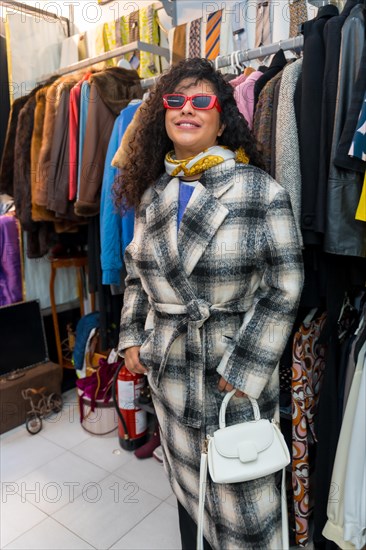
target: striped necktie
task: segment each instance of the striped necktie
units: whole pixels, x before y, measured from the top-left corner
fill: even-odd
[[[206,58],[210,60],[214,60],[218,56],[220,52],[220,36],[222,13],[223,10],[219,10],[208,17],[207,25],[206,38]]]
[[[202,18],[198,18],[200,19],[193,20],[190,25],[189,44],[189,57],[192,58],[197,57],[201,57],[201,24]]]

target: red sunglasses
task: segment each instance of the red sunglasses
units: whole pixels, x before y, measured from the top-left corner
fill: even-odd
[[[209,110],[215,107],[220,112],[222,111],[221,107],[219,103],[216,95],[200,94],[196,94],[192,96],[187,96],[183,94],[165,94],[163,97],[163,104],[166,109],[182,109],[186,104],[189,100],[194,109],[201,110]]]

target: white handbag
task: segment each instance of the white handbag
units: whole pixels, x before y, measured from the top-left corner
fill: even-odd
[[[208,436],[207,452],[203,452],[201,456],[199,505],[197,539],[197,550],[203,550],[203,525],[205,490],[207,475],[207,462],[211,479],[216,483],[235,483],[248,481],[260,478],[278,471],[282,469],[281,503],[282,519],[282,548],[285,550],[289,549],[288,524],[285,479],[285,468],[290,462],[290,454],[283,436],[275,422],[260,418],[259,408],[256,400],[249,397],[253,408],[254,420],[226,427],[225,419],[227,404],[236,391],[235,389],[225,395],[221,406],[219,420],[219,429],[215,431],[212,437]]]

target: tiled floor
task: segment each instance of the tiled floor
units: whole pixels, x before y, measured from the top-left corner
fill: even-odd
[[[44,420],[42,432],[33,436],[29,435],[24,425],[0,436],[1,513],[0,518],[0,549],[5,550],[39,550],[51,548],[57,550],[97,549],[175,550],[180,548],[180,541],[176,503],[161,464],[154,459],[139,460],[131,453],[121,449],[115,432],[106,436],[92,436],[80,427],[75,391],[71,390],[64,395],[65,402],[62,413]]]

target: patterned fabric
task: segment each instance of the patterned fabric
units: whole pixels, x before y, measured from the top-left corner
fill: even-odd
[[[289,38],[294,37],[301,34],[301,30],[300,25],[308,20],[306,0],[293,0],[289,2],[290,24],[290,29]]]
[[[222,16],[223,10],[219,10],[209,15],[207,22],[206,35],[206,58],[210,60],[216,59],[220,53],[220,36]]]
[[[141,41],[151,44],[159,45],[159,30],[157,10],[154,9],[152,4],[150,5],[139,9],[139,16],[140,38]],[[156,75],[156,74],[161,72],[160,60],[159,56],[146,52],[140,51],[140,66],[138,71],[140,78],[148,78]]]
[[[326,319],[325,312],[321,317],[307,324],[302,324],[295,335],[293,343],[292,391],[292,483],[293,487],[296,533],[296,544],[305,547],[309,539],[308,522],[311,508],[309,490],[310,467],[309,460],[309,443],[316,440],[314,428],[314,420],[319,399],[325,364],[325,349],[317,343]]]
[[[139,11],[137,10],[129,15],[128,21],[129,29],[129,42],[133,42],[138,41],[140,37],[139,26]]]
[[[356,130],[353,139],[349,152],[349,155],[353,157],[357,157],[366,162],[366,91],[362,107],[358,121]]]
[[[105,52],[110,51],[116,48],[116,21],[112,21],[104,23],[103,30],[103,34],[104,46]],[[116,58],[113,58],[106,61],[106,66],[114,66],[118,63]]]
[[[282,72],[277,113],[276,136],[276,180],[289,192],[290,196],[299,238],[299,243],[303,243],[301,228],[301,180],[300,151],[298,131],[296,118],[294,97],[297,83],[301,73],[302,67],[302,58],[286,66]]]
[[[174,177],[193,176],[202,173],[207,169],[217,165],[227,160],[235,158],[235,153],[228,149],[220,146],[214,146],[201,153],[193,157],[183,160],[176,160],[174,157],[174,151],[167,154],[165,160],[165,168],[168,174]]]
[[[272,135],[277,130],[273,122],[273,103],[275,87],[277,83],[281,78],[283,72],[280,72],[267,83],[261,93],[260,93],[254,117],[253,130],[254,136],[259,144],[260,142],[265,171],[270,173],[271,168],[272,146]]]
[[[261,1],[263,0],[258,0],[257,6],[256,25],[255,47],[259,47],[263,45],[271,44],[271,34],[270,13],[270,9],[269,0]]]
[[[177,235],[177,219],[179,180],[165,174],[144,195],[136,214],[134,238],[124,254],[127,272],[125,298],[121,318],[119,353],[132,346],[140,346],[140,360],[148,369],[148,379],[161,431],[165,466],[175,495],[193,519],[197,522],[200,454],[205,435],[218,428],[218,416],[222,395],[217,386],[220,376],[257,399],[264,418],[273,418],[278,412],[278,372],[276,366],[284,348],[294,319],[303,281],[301,253],[287,193],[262,170],[230,160],[205,172],[198,183],[184,214]],[[272,475],[250,482],[226,485],[207,483],[204,536],[213,548],[229,548],[264,549],[281,547],[280,498]],[[232,398],[227,413],[228,425],[253,417],[249,400]],[[193,368],[187,368],[187,359]]]
[[[197,57],[201,57],[201,31],[202,17],[191,22],[190,26],[189,37],[189,57],[192,58]]]
[[[132,13],[128,16],[124,16],[120,19],[116,35],[123,45],[139,40],[146,43],[159,45],[159,30],[157,10],[153,9],[153,5],[149,5],[138,10]],[[161,72],[160,60],[159,56],[147,52],[135,50],[133,53],[128,53],[123,56],[138,72],[140,78],[149,78]]]

